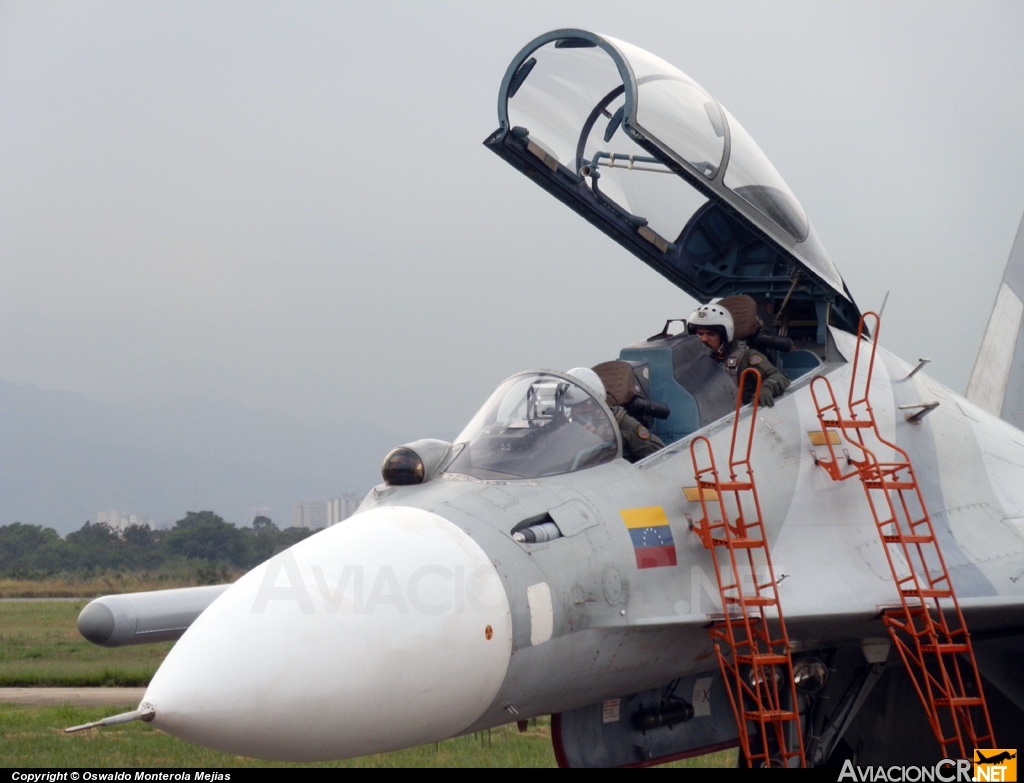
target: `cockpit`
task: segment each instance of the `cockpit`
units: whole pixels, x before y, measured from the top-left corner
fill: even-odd
[[[699,302],[747,298],[755,311],[749,331],[735,335],[763,353],[791,379],[809,375],[827,363],[845,360],[836,352],[829,327],[855,332],[860,313],[795,196],[751,137],[728,111],[694,80],[660,58],[622,41],[578,29],[560,29],[540,36],[523,48],[508,66],[498,96],[499,127],[484,144]],[[544,371],[517,374],[503,383],[458,437],[449,462],[436,464],[439,471],[487,480],[530,479],[569,473],[622,457],[622,436],[608,403],[566,374]],[[668,445],[728,414],[735,407],[735,385],[694,335],[668,329],[671,319],[660,333],[621,349],[616,362],[630,366],[639,398],[664,410],[664,416],[638,420]],[[609,395],[631,415],[638,415],[619,395]]]
[[[530,479],[569,473],[617,459],[621,452],[619,434],[610,410],[603,400],[598,400],[592,391],[570,377],[558,372],[522,372],[503,382],[456,439],[457,454],[446,468],[446,472],[487,480]]]

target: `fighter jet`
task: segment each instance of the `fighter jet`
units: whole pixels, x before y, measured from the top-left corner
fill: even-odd
[[[84,610],[78,625],[87,639],[109,645],[179,637],[136,710],[108,721],[141,719],[177,737],[240,755],[287,760],[332,759],[391,750],[551,714],[556,757],[563,766],[641,766],[738,745],[750,765],[914,764],[1024,743],[1024,684],[1015,663],[1024,642],[1024,454],[1020,335],[1024,230],[1018,238],[966,400],[879,346],[880,319],[860,311],[794,195],[743,127],[700,85],[667,62],[630,44],[583,30],[562,29],[539,36],[516,54],[500,85],[497,128],[485,145],[687,293],[702,301],[748,297],[755,309],[740,333],[788,375],[793,385],[769,407],[743,403],[736,382],[757,383],[757,376],[731,377],[674,313],[652,315],[652,335],[619,350],[616,366],[629,368],[625,393],[560,370],[519,371],[502,383],[454,441],[421,440],[393,449],[383,461],[382,478],[352,518],[287,549],[229,586],[99,599]],[[624,459],[615,406],[624,406],[667,445],[633,464]]]

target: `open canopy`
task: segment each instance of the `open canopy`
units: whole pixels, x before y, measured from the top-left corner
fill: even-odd
[[[630,44],[582,30],[566,29],[543,34],[522,49],[507,69],[498,98],[499,129],[484,143],[630,250],[680,288],[701,301],[742,292],[782,309],[801,309],[821,327],[828,322],[853,331],[860,316],[838,272],[821,245],[802,208],[771,163],[738,122],[696,82],[665,61]]]

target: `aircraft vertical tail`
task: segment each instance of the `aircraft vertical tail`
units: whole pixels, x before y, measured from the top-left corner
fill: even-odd
[[[1024,320],[1024,218],[1022,218],[1004,273],[986,331],[967,386],[966,397],[971,401],[1020,429],[1024,429],[1024,340],[1022,334]]]

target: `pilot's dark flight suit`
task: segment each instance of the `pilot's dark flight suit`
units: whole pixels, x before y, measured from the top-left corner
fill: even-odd
[[[736,340],[727,345],[724,350],[713,352],[712,357],[728,371],[735,382],[739,383],[739,378],[745,370],[752,367],[761,375],[761,392],[758,403],[771,408],[774,404],[774,399],[782,394],[791,384],[790,379],[761,353],[751,348],[742,340]],[[743,395],[743,403],[749,403],[753,397],[754,385],[748,382]]]
[[[632,463],[637,461],[663,448],[665,444],[636,419],[628,414],[623,407],[615,407],[615,418],[621,433],[623,448],[623,457]]]

